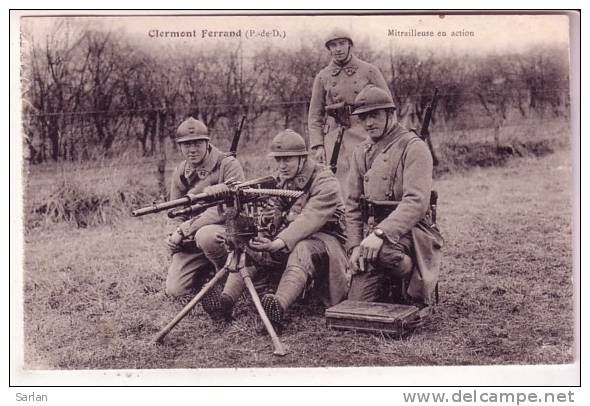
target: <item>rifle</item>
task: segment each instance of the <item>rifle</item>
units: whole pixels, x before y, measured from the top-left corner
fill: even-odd
[[[422,140],[426,142],[428,146],[432,156],[434,166],[438,165],[439,161],[436,155],[432,144],[429,130],[429,126],[437,104],[438,100],[438,88],[435,88],[433,96],[425,111],[425,112],[419,135]]]
[[[243,115],[241,119],[240,123],[234,134],[232,141],[232,142],[229,153],[232,156],[236,157],[237,153],[238,146],[246,115]]]
[[[336,174],[338,159],[343,138],[344,131],[351,126],[350,121],[351,106],[343,102],[338,103],[326,106],[325,110],[328,115],[334,118],[339,127],[331,158],[330,159],[329,166],[332,172]]]
[[[225,239],[229,252],[225,265],[178,314],[175,318],[159,332],[155,338],[155,342],[161,342],[174,326],[179,323],[216,283],[224,278],[227,272],[239,272],[242,277],[265,327],[272,339],[275,355],[286,355],[287,351],[279,339],[262,306],[248,272],[248,267],[252,266],[252,260],[246,253],[246,248],[250,240],[262,232],[273,231],[267,229],[269,223],[262,214],[260,202],[271,197],[278,197],[295,199],[302,195],[303,191],[276,189],[251,188],[253,181],[249,181],[250,186],[235,185],[227,192],[218,194],[215,203],[220,205],[226,227],[226,235]]]

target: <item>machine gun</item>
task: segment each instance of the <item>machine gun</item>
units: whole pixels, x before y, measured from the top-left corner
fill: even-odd
[[[274,223],[267,218],[262,203],[266,199],[274,197],[296,199],[302,195],[303,191],[288,190],[280,189],[257,188],[252,186],[264,184],[269,177],[265,177],[240,184],[236,184],[216,194],[201,194],[201,198],[205,205],[218,205],[222,213],[226,228],[225,242],[229,251],[225,265],[215,275],[169,324],[160,331],[155,338],[155,342],[161,342],[174,326],[184,318],[212,287],[226,276],[228,272],[236,272],[241,275],[264,325],[272,340],[275,355],[286,355],[287,351],[279,339],[263,308],[250,276],[248,269],[253,265],[252,259],[246,254],[246,248],[251,239],[264,232],[269,235],[275,232]],[[197,198],[191,200],[200,204]]]
[[[344,131],[351,126],[350,120],[351,110],[351,106],[343,102],[333,104],[325,107],[327,115],[333,117],[338,125],[338,132],[332,153],[329,164],[330,169],[335,174],[337,170],[337,164],[340,151],[343,140]]]
[[[205,192],[197,194],[188,194],[178,199],[160,203],[154,203],[150,206],[134,210],[130,213],[133,217],[137,217],[172,209],[181,208],[170,212],[167,215],[172,218],[182,215],[198,214],[208,208],[216,206],[219,202],[219,197],[217,193],[210,193]],[[251,190],[255,187],[274,187],[276,184],[276,179],[272,176],[267,176],[240,183],[230,180],[225,182],[229,189],[235,192],[239,190],[243,194],[255,198],[258,192]]]
[[[142,208],[132,211],[131,216],[136,217],[151,214],[175,208],[180,206],[187,207],[194,205],[198,202],[200,204],[204,204],[209,203],[205,200],[209,198],[202,193],[197,195],[188,194],[184,197],[166,202],[158,203],[154,203],[150,206]],[[240,123],[234,134],[228,155],[236,157],[239,143],[244,123],[246,116],[244,115],[241,119]],[[201,206],[194,209],[197,214],[212,206],[210,204],[206,207]],[[189,210],[186,214],[192,214]],[[243,185],[244,187],[249,185]]]

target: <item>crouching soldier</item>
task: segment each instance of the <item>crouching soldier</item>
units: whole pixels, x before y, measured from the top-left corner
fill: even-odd
[[[273,139],[269,155],[276,160],[278,167],[278,188],[303,191],[303,195],[294,201],[278,198],[272,202],[273,212],[282,217],[283,228],[272,240],[259,235],[250,242],[250,257],[255,266],[249,270],[259,280],[274,265],[274,272],[282,272],[276,292],[265,294],[261,300],[264,309],[272,323],[280,331],[285,312],[312,284],[325,305],[334,305],[345,299],[349,287],[350,277],[347,271],[347,261],[344,245],[345,239],[344,206],[338,181],[328,168],[307,157],[309,153],[302,137],[294,131],[288,129],[281,132]],[[233,273],[228,276],[226,284],[219,298],[219,311],[227,318],[231,316],[232,307],[239,297],[244,288],[244,283],[240,275]],[[262,263],[257,253],[265,253],[269,260]]]
[[[223,221],[216,208],[213,206],[194,218],[178,217],[172,221],[175,228],[165,242],[172,255],[166,282],[166,291],[168,295],[179,297],[198,291],[215,270],[224,265],[227,253],[222,244],[225,231]],[[230,180],[243,181],[244,177],[242,167],[236,159],[223,153],[209,142],[208,130],[204,123],[189,116],[178,128],[176,134],[176,141],[185,160],[180,163],[173,173],[169,199],[177,199],[187,194],[197,194],[203,192],[214,192],[216,188],[226,188],[223,182]]]
[[[423,307],[430,304],[438,280],[440,267],[440,251],[443,241],[437,229],[432,225],[429,212],[433,165],[431,155],[427,146],[416,134],[407,130],[397,122],[393,100],[388,93],[374,86],[367,86],[358,95],[355,101],[355,109],[352,114],[357,115],[369,136],[368,140],[356,147],[348,180],[348,196],[346,206],[346,216],[351,267],[354,274],[348,299],[362,301],[383,301],[393,284],[401,287],[401,297],[413,304]]]

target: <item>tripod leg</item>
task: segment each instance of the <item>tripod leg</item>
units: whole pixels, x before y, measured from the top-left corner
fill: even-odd
[[[171,329],[175,327],[191,310],[214,285],[227,274],[228,268],[232,262],[233,254],[234,253],[230,252],[227,259],[224,267],[216,273],[214,277],[210,281],[206,283],[196,296],[175,316],[173,320],[160,331],[154,339],[154,342],[161,343],[164,337],[169,333]]]
[[[252,299],[259,314],[265,327],[271,338],[273,344],[274,350],[273,355],[284,356],[287,354],[287,350],[280,340],[274,329],[263,308],[259,298],[246,267],[242,266],[240,269],[240,273],[252,298]]]

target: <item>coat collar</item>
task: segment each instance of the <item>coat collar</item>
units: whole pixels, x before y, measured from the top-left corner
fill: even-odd
[[[308,157],[300,172],[294,178],[290,179],[284,181],[279,178],[279,186],[284,189],[299,190],[303,190],[313,175],[316,169],[317,163]]]
[[[388,137],[388,144],[384,147],[383,151],[384,153],[388,150],[401,139],[403,135],[410,133],[406,128],[400,125],[397,121],[390,131],[384,136]]]
[[[338,76],[343,70],[348,76],[352,76],[357,71],[359,66],[358,59],[354,54],[351,54],[349,61],[343,65],[339,65],[332,60],[328,66],[328,68],[332,76]]]
[[[207,177],[215,168],[222,154],[217,148],[210,144],[209,145],[209,151],[207,155],[203,161],[199,165],[195,167],[191,167],[185,159],[184,166],[185,170],[184,171],[185,176],[189,182],[193,181],[195,178],[195,176],[201,180]]]
[[[404,134],[408,133],[408,130],[399,124],[397,121],[392,127],[388,133],[382,138],[376,142],[374,142],[369,138],[366,142],[365,151],[368,151],[375,147],[377,144],[382,142],[384,145],[382,151],[384,153],[394,145]]]

